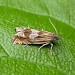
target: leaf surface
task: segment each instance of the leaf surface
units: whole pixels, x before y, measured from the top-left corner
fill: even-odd
[[[75,1],[74,0],[68,1],[70,0],[62,0],[64,1],[56,0],[20,0],[0,0],[0,74],[3,75],[26,75],[45,75],[61,75],[75,75],[75,39],[75,18],[74,14],[75,12],[74,5]],[[16,33],[15,30],[16,27],[29,27],[34,29],[41,30],[42,29],[48,31],[56,33],[55,32],[55,31],[51,24],[50,25],[49,19],[50,17],[53,24],[54,24],[58,31],[58,33],[61,38],[60,40],[55,42],[52,51],[50,49],[50,45],[46,46],[47,47],[42,48],[40,52],[38,52],[38,47],[39,49],[40,45],[27,45],[29,46],[21,45],[13,45],[11,41],[13,35]]]

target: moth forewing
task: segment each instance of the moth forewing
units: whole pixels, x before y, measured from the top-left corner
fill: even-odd
[[[20,28],[18,27],[16,28],[17,34],[14,35],[13,40],[13,44],[41,44],[42,46],[38,49],[40,49],[44,46],[46,45],[51,44],[52,41],[57,40],[59,39],[58,35],[56,35],[53,33],[47,31],[39,30],[32,29],[28,28]]]

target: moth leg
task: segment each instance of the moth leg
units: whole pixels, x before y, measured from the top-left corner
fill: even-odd
[[[53,46],[52,42],[51,45],[51,49],[52,51]]]
[[[41,47],[40,45],[40,48],[37,50],[40,51],[40,49],[49,44],[51,43],[47,43],[45,45],[44,43]]]

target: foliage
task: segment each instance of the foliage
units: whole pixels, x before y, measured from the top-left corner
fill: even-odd
[[[3,75],[51,75],[49,74],[54,75],[75,75],[75,17],[74,15],[75,11],[74,6],[75,1],[73,0],[69,1],[69,0],[33,0],[0,0],[0,74]],[[60,40],[55,42],[54,45],[52,52],[50,49],[50,45],[46,46],[47,47],[42,48],[40,52],[38,52],[38,47],[39,49],[40,45],[27,45],[29,46],[21,45],[13,45],[11,41],[12,36],[16,33],[15,31],[15,27],[28,27],[40,30],[42,29],[48,31],[56,33],[55,32],[55,31],[51,24],[50,25],[49,18],[51,18],[51,20],[57,29],[60,37],[62,38]]]

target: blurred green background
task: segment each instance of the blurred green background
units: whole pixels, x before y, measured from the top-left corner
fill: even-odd
[[[75,1],[73,0],[0,0],[0,75],[61,75],[75,75]],[[51,18],[51,20],[57,29],[58,31],[58,33],[61,38],[62,39],[58,41],[54,44],[52,52],[50,49],[50,45],[46,46],[47,47],[42,48],[40,52],[38,52],[38,47],[39,49],[40,45],[27,45],[29,46],[21,45],[13,45],[11,41],[12,37],[16,32],[15,31],[15,27],[29,27],[35,29],[41,30],[42,29],[51,32],[55,33],[55,31],[51,24],[50,25],[49,18]]]

